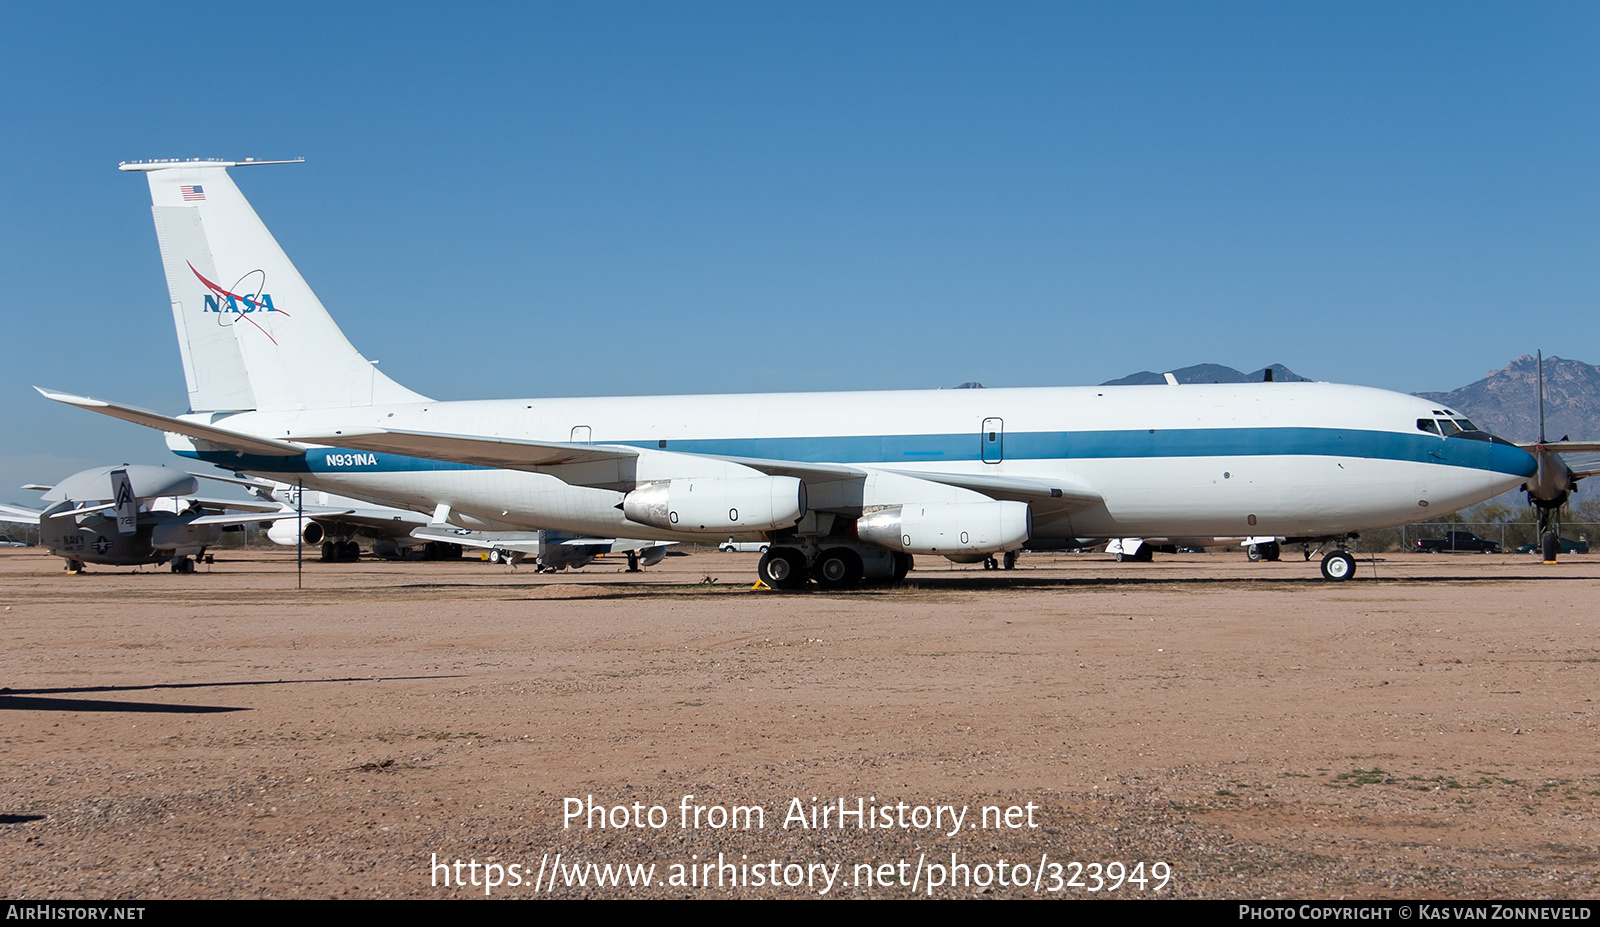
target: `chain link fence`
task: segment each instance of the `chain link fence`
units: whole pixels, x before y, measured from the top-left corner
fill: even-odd
[[[1538,541],[1536,525],[1532,521],[1502,522],[1429,522],[1376,531],[1362,532],[1359,549],[1369,551],[1415,551],[1418,539],[1429,538],[1445,539],[1447,531],[1468,531],[1486,540],[1498,542],[1502,550],[1509,552],[1525,545],[1536,545]],[[1600,543],[1600,523],[1590,522],[1564,521],[1561,526],[1561,536],[1567,540]]]

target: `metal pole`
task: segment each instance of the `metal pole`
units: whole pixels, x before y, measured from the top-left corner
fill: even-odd
[[[297,522],[296,526],[297,536],[297,590],[303,588],[303,484],[303,478],[297,482]]]

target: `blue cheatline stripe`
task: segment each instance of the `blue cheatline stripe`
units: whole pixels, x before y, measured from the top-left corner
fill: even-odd
[[[1005,460],[1144,459],[1201,457],[1318,456],[1377,459],[1446,465],[1530,477],[1538,466],[1531,455],[1511,445],[1379,431],[1283,427],[1063,432],[1015,432],[1004,435]],[[985,443],[981,433],[958,434],[697,439],[669,439],[667,451],[796,462],[890,464],[912,461],[982,461]],[[490,469],[472,465],[381,453],[318,448],[301,457],[286,458],[217,451],[182,453],[223,467],[271,473],[372,473]],[[608,441],[596,442],[655,450],[659,440]]]
[[[301,456],[289,457],[237,453],[228,451],[176,451],[178,455],[211,463],[221,468],[280,474],[343,473],[373,473],[459,471],[492,469],[475,465],[390,454],[334,448],[316,448]]]

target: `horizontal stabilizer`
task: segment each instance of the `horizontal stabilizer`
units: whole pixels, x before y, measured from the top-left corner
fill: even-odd
[[[78,507],[51,513],[47,516],[52,519],[79,516],[117,508],[117,502],[108,502],[94,505]]]
[[[249,435],[214,426],[184,420],[136,407],[41,388],[36,386],[36,390],[46,398],[166,432],[182,435],[207,442],[229,450],[278,457],[296,457],[304,454],[306,448],[293,443]]]
[[[1566,454],[1600,453],[1600,442],[1560,441],[1552,441],[1541,444],[1537,442],[1518,443],[1517,446],[1525,450],[1533,450],[1540,447],[1557,453]]]

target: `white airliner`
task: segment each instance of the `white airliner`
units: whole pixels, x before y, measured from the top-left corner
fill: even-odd
[[[828,589],[905,575],[916,553],[970,559],[1061,539],[1273,536],[1336,543],[1321,567],[1326,578],[1345,579],[1356,565],[1343,540],[1355,532],[1423,520],[1490,498],[1535,475],[1535,458],[1427,400],[1353,385],[1294,383],[583,398],[437,402],[408,390],[380,372],[350,344],[232,181],[226,169],[274,162],[171,161],[121,164],[147,176],[190,398],[190,413],[174,417],[109,402],[40,390],[53,399],[164,430],[176,453],[270,478],[434,514],[433,521],[482,530],[554,529],[592,536],[687,541],[771,541],[758,573],[771,586],[791,589],[813,579]]]

